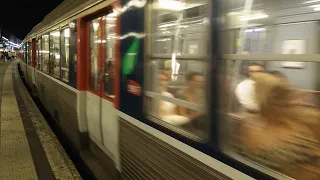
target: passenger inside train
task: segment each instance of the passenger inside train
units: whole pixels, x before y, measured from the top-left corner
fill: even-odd
[[[255,101],[255,93],[254,86],[255,88],[255,83],[252,79],[252,77],[255,73],[259,72],[263,72],[264,68],[261,65],[257,64],[250,64],[248,67],[248,78],[244,80],[238,84],[235,90],[235,92],[237,99],[241,105],[245,108],[246,111],[250,112],[254,112],[259,110],[259,106],[258,105]]]
[[[228,165],[237,162],[234,168],[244,165],[251,167],[246,173],[250,174],[253,169],[276,179],[289,176],[296,179],[320,179],[320,73],[319,52],[320,6],[319,1],[293,0],[221,0],[217,6],[206,0],[157,0],[145,2],[151,3],[142,10],[147,14],[143,19],[143,30],[133,33],[136,39],[144,43],[141,56],[138,60],[137,70],[133,72],[132,77],[144,76],[136,79],[141,85],[142,95],[132,98],[143,98],[143,111],[133,115],[128,113],[136,121],[146,122],[147,126],[141,126],[162,132],[196,149],[210,149],[200,153],[214,157],[216,152],[231,159]],[[115,41],[123,47],[129,41],[126,33],[116,35],[115,29],[130,29],[125,22],[120,23],[120,27],[116,28],[115,18],[110,15],[105,15],[89,21],[88,33],[89,39],[88,56],[88,94],[102,90],[108,98],[115,98],[115,74],[122,75],[122,71],[115,71],[115,62],[122,63],[123,57],[115,58]],[[59,39],[54,40],[54,32],[41,36],[43,69],[44,74],[59,75],[57,70],[49,68],[49,61],[59,65],[58,47]],[[125,93],[126,81],[121,79],[120,94]],[[97,137],[105,133],[97,128],[92,128]],[[137,102],[130,102],[119,97],[122,103],[134,104]],[[121,20],[130,16],[120,14]],[[93,127],[100,127],[98,123],[92,122]],[[96,113],[92,113],[91,117],[95,117]],[[104,83],[104,87],[98,87]],[[123,113],[127,113],[126,107]]]
[[[247,158],[283,173],[293,177],[300,177],[296,179],[317,179],[320,174],[320,161],[319,150],[320,146],[317,135],[309,128],[308,123],[304,124],[306,118],[312,121],[319,121],[320,117],[319,112],[314,114],[307,114],[304,108],[291,104],[292,98],[293,88],[284,80],[267,73],[258,73],[253,76],[255,83],[256,99],[260,110],[258,114],[244,117],[253,119],[257,123],[251,124],[242,124],[239,131],[238,138],[234,143],[238,142],[239,147],[236,152]],[[300,114],[306,114],[302,116],[296,116]]]

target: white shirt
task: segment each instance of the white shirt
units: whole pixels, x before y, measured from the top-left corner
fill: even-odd
[[[166,101],[160,101],[162,109],[163,110],[165,114],[173,114],[175,112],[175,108],[178,107],[174,104]],[[174,98],[174,97],[171,93],[163,91],[162,90],[161,95],[169,97]]]
[[[254,81],[250,79],[245,79],[247,80],[244,80],[236,86],[235,92],[237,99],[241,105],[250,110],[259,110],[259,107],[256,101],[255,94],[255,83]]]

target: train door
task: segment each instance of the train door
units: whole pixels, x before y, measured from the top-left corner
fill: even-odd
[[[115,93],[115,76],[115,46],[116,40],[115,36],[116,22],[116,15],[110,12],[110,13],[88,21],[88,29],[89,33],[88,42],[89,47],[88,82],[88,91],[86,99],[86,106],[88,130],[90,138],[97,143],[101,144],[109,150],[112,150],[115,146],[113,135],[117,134],[116,129],[116,117],[114,105],[116,96]]]

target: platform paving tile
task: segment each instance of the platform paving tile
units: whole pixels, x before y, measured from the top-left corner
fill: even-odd
[[[11,71],[10,65],[4,77],[3,84],[1,108],[1,122],[0,155],[0,180],[9,180],[20,179],[33,180],[37,179],[36,169],[35,169],[27,139],[21,118],[19,112],[17,103],[15,100],[15,96],[13,91]]]
[[[57,180],[58,179],[64,180],[73,179],[82,179],[79,173],[75,167],[53,132],[31,97],[29,93],[26,89],[20,78],[17,79],[18,88],[21,94],[26,105],[26,108],[31,117],[31,119],[42,145],[47,157],[52,170]]]
[[[16,63],[12,63],[7,69],[3,81],[3,87],[0,83],[0,104],[1,102],[0,120],[0,180],[38,180],[37,167],[35,167],[34,159],[37,154],[32,154],[33,150],[30,146],[26,132],[35,131],[38,137],[45,154],[45,155],[55,179],[60,180],[67,180],[82,179],[79,173],[75,167],[48,124],[37,107],[23,83],[18,74]],[[32,121],[32,129],[26,129],[23,122],[27,119]],[[20,101],[25,102],[18,105],[15,92],[18,90],[21,95]],[[17,84],[15,89],[13,83]],[[0,63],[0,72],[2,67]]]

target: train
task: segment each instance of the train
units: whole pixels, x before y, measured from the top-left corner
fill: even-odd
[[[132,0],[65,0],[28,33],[24,40],[18,57],[23,77],[33,93],[41,102],[79,155],[98,179],[143,179],[147,180],[164,179],[199,179],[300,179],[303,175],[306,179],[319,178],[319,165],[313,165],[314,171],[301,169],[292,171],[298,163],[297,157],[283,155],[279,145],[273,151],[285,158],[274,158],[276,155],[258,157],[257,151],[250,153],[241,148],[240,130],[243,124],[253,124],[266,121],[249,119],[260,112],[245,112],[235,93],[236,86],[250,74],[250,66],[258,66],[266,71],[279,71],[284,75],[291,86],[304,92],[307,97],[303,104],[286,107],[298,106],[314,113],[309,117],[315,117],[312,127],[307,121],[305,127],[310,127],[309,136],[317,137],[313,127],[319,127],[319,98],[320,84],[319,1],[297,0],[293,1],[281,0]],[[313,137],[313,149],[319,149],[319,141]],[[285,88],[282,83],[278,83],[277,88]],[[315,156],[311,150],[307,148],[306,152]],[[275,143],[263,149],[269,150]],[[247,132],[247,139],[253,138]],[[265,126],[264,122],[255,127]],[[282,117],[280,110],[276,116]],[[252,146],[257,142],[250,140]],[[278,138],[285,142],[286,138]],[[279,82],[273,78],[272,82]]]

